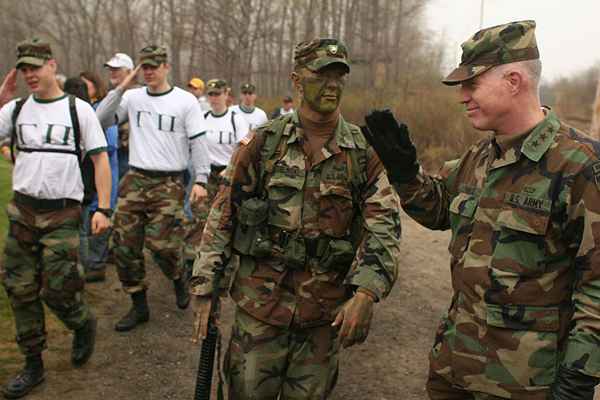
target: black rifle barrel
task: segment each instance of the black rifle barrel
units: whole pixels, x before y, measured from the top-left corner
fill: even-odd
[[[210,400],[215,354],[218,335],[218,329],[211,323],[207,333],[207,337],[202,341],[201,351],[197,373],[194,400]]]

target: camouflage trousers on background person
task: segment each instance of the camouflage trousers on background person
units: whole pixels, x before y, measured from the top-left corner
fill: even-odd
[[[201,240],[204,227],[211,207],[219,188],[220,178],[220,172],[224,169],[216,169],[213,167],[209,176],[206,188],[207,192],[207,198],[199,204],[197,203],[191,205],[193,216],[193,220],[188,223],[185,231],[185,235],[183,257],[185,264],[191,267],[198,252],[196,249],[199,247]]]
[[[430,400],[504,400],[504,398],[485,393],[475,392],[470,392],[453,385],[441,376],[430,371],[426,387],[428,395]],[[534,400],[544,400],[548,397],[546,392],[532,392],[531,397],[527,397],[527,399]],[[521,399],[525,397],[517,397]]]
[[[56,210],[41,212],[30,207],[16,204],[12,200],[7,207],[9,227],[4,253],[4,266],[1,275],[14,315],[17,336],[16,340],[22,353],[27,356],[39,355],[46,347],[45,317],[42,300],[54,314],[71,330],[76,330],[84,326],[90,314],[90,310],[83,300],[84,279],[83,270],[77,266],[80,215],[81,209],[77,206]]]
[[[113,239],[113,252],[119,278],[125,291],[130,294],[147,289],[145,278],[144,245],[149,249],[153,259],[168,279],[173,280],[179,279],[182,275],[181,261],[183,204],[184,192],[182,176],[149,176],[131,168],[120,184],[118,205],[114,216]]]
[[[327,324],[312,328],[282,328],[266,324],[254,318],[237,306],[232,333],[223,368],[228,386],[229,398],[233,400],[248,400],[252,399],[269,400],[322,400],[327,398],[335,386],[338,373],[338,345],[336,329]]]

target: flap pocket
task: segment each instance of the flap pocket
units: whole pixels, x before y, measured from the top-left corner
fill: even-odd
[[[458,193],[451,202],[449,207],[449,211],[455,214],[458,214],[468,218],[472,218],[477,208],[477,198],[473,195],[465,193]]]
[[[558,307],[526,306],[527,305],[500,305],[486,303],[487,315],[486,320],[488,325],[496,327],[514,330],[522,330],[542,332],[557,332],[559,329],[559,312]]]
[[[503,227],[536,235],[544,235],[547,230],[550,218],[550,213],[545,211],[534,211],[534,210],[507,205],[507,206],[500,211],[497,218],[497,224]]]
[[[268,187],[285,187],[292,188],[298,190],[302,190],[304,185],[305,177],[305,172],[298,167],[294,166],[289,166],[285,164],[278,163],[275,167],[272,175],[268,181]]]
[[[330,195],[339,196],[347,199],[352,200],[352,194],[350,190],[346,187],[342,186],[338,183],[330,183],[321,181],[320,186],[320,190],[321,196],[328,196]]]
[[[238,211],[237,216],[240,223],[249,226],[256,226],[262,223],[267,220],[268,214],[268,204],[266,201],[256,198],[252,198],[244,201]]]

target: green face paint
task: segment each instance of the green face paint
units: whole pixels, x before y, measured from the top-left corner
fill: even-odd
[[[324,114],[332,113],[337,109],[340,103],[346,81],[346,73],[339,70],[335,69],[322,72],[313,73],[312,76],[306,76],[302,78],[301,83],[303,90],[303,99],[309,106],[314,111]]]

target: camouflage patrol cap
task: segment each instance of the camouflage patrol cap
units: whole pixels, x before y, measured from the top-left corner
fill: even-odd
[[[17,54],[16,69],[25,64],[41,67],[47,61],[54,58],[52,54],[52,51],[49,43],[39,38],[33,38],[20,42],[17,47]]]
[[[219,94],[223,93],[227,90],[228,86],[227,82],[225,80],[221,79],[212,79],[207,82],[206,88],[207,86],[207,94],[215,93]]]
[[[473,78],[498,65],[527,60],[538,59],[539,53],[536,42],[535,33],[536,22],[531,20],[513,22],[484,29],[479,31],[461,45],[463,51],[460,65],[447,76],[442,82],[448,85],[454,85]]]
[[[156,45],[149,45],[140,50],[139,55],[139,64],[144,65],[159,66],[163,63],[167,63],[167,51],[165,47]]]
[[[318,71],[327,66],[336,63],[343,65],[346,69],[346,72],[350,72],[350,67],[348,63],[348,54],[346,46],[339,40],[331,38],[317,38],[310,41],[304,41],[297,44],[294,50],[294,68],[304,67],[314,72]]]
[[[241,85],[240,89],[241,93],[250,93],[252,94],[256,92],[256,86],[250,83],[245,83]]]

